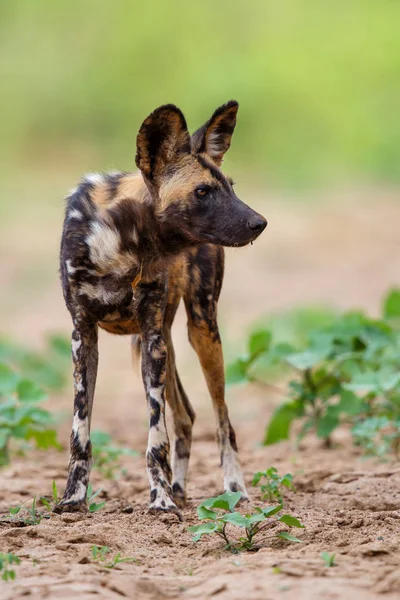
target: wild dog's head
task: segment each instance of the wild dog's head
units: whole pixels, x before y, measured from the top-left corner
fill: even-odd
[[[165,224],[169,232],[174,231],[185,237],[189,243],[210,243],[227,246],[243,246],[256,239],[266,226],[268,221],[236,197],[231,180],[225,176],[220,169],[224,155],[229,148],[236,123],[238,103],[233,100],[217,109],[209,120],[190,137],[185,119],[181,111],[174,105],[159,106],[143,123],[137,137],[136,163],[142,174],[156,205],[156,211],[161,223]]]

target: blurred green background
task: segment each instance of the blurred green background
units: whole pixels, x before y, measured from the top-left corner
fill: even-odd
[[[234,97],[240,102],[240,122],[228,162],[247,170],[258,181],[280,187],[312,186],[343,181],[399,181],[400,177],[400,4],[394,0],[291,0],[169,1],[102,0],[2,0],[0,5],[1,137],[1,165],[4,173],[21,169],[77,172],[111,167],[132,168],[136,133],[142,119],[158,105],[171,101],[182,108],[192,129],[202,123],[216,106]]]
[[[361,305],[377,311],[387,287],[399,284],[397,267],[400,167],[400,4],[394,0],[229,0],[193,2],[186,0],[139,2],[135,0],[2,0],[0,4],[0,329],[14,336],[38,339],[45,331],[70,330],[69,316],[64,306],[57,271],[63,212],[63,198],[85,172],[134,168],[136,134],[143,119],[158,105],[172,101],[182,108],[192,131],[206,121],[217,106],[233,98],[240,102],[238,125],[224,168],[235,178],[238,195],[260,210],[271,224],[252,250],[229,254],[221,315],[232,337],[243,337],[247,325],[266,313],[303,304],[321,303],[343,307]]]

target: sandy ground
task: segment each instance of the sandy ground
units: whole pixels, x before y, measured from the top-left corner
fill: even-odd
[[[18,527],[0,524],[0,551],[13,552],[22,558],[14,583],[0,582],[0,597],[4,600],[27,597],[56,599],[117,598],[155,599],[174,598],[271,600],[284,598],[300,600],[398,598],[400,594],[400,464],[362,459],[344,431],[337,432],[335,449],[323,450],[317,440],[308,437],[297,451],[291,442],[265,448],[260,445],[266,421],[280,398],[253,387],[231,388],[227,393],[231,417],[237,431],[246,481],[250,483],[253,473],[272,465],[295,476],[296,493],[288,492],[286,508],[307,526],[298,535],[304,542],[298,545],[276,540],[254,553],[229,554],[218,539],[208,538],[194,544],[186,527],[197,522],[195,509],[201,500],[220,492],[222,481],[214,435],[215,426],[210,403],[195,356],[186,340],[184,315],[179,312],[175,332],[179,370],[197,414],[188,488],[189,502],[181,524],[171,515],[157,517],[146,514],[148,495],[144,456],[147,435],[146,412],[140,381],[131,371],[128,340],[101,334],[99,374],[92,427],[110,432],[115,440],[140,452],[140,457],[123,459],[128,475],[117,481],[103,479],[95,469],[92,478],[93,488],[103,487],[106,507],[94,515],[55,515],[36,526]],[[400,204],[394,191],[356,191],[309,199],[306,204],[273,197],[257,203],[271,223],[254,247],[228,253],[226,278],[220,306],[220,320],[226,354],[232,357],[241,350],[247,329],[259,317],[301,304],[328,304],[341,308],[360,306],[377,314],[384,291],[399,282]],[[58,206],[46,220],[43,214],[29,210],[18,219],[10,218],[1,228],[0,246],[2,292],[0,300],[0,330],[24,342],[39,345],[47,331],[69,332],[69,318],[64,307],[56,272],[61,213]],[[0,513],[37,495],[50,495],[53,478],[61,491],[65,482],[68,451],[35,453],[0,471]],[[108,570],[90,558],[92,544],[110,546],[112,553],[137,559]],[[52,409],[68,415],[59,432],[62,443],[68,443],[72,394],[68,391],[50,399]],[[336,553],[337,567],[326,568],[319,554],[324,551]],[[250,487],[252,503],[260,501],[259,491]]]

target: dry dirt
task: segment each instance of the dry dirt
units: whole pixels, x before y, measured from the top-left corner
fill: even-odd
[[[54,515],[35,526],[13,527],[3,523],[0,528],[0,550],[17,554],[22,559],[14,583],[0,582],[0,597],[4,600],[24,598],[71,599],[161,599],[174,598],[270,600],[283,598],[300,600],[400,598],[400,464],[363,459],[352,446],[346,431],[337,432],[335,449],[326,450],[311,436],[297,450],[291,442],[265,448],[260,445],[265,424],[279,397],[253,387],[228,389],[228,401],[240,446],[246,481],[250,482],[254,472],[274,464],[282,472],[292,471],[297,491],[287,493],[287,510],[301,519],[306,527],[298,534],[304,543],[294,545],[278,539],[255,553],[229,554],[218,539],[207,538],[193,544],[187,526],[196,523],[195,507],[203,499],[222,491],[212,411],[196,359],[186,341],[184,316],[180,313],[174,330],[181,376],[197,413],[190,470],[189,501],[182,524],[172,515],[157,517],[146,514],[148,493],[143,453],[146,445],[146,409],[139,379],[131,371],[128,340],[102,334],[100,346],[100,369],[92,427],[110,432],[116,441],[140,451],[140,457],[124,459],[128,476],[116,481],[103,479],[95,469],[92,476],[93,488],[103,487],[106,507],[95,515]],[[300,204],[273,198],[261,205],[271,225],[254,247],[228,253],[227,275],[220,307],[220,320],[227,355],[236,355],[249,325],[262,315],[301,304],[328,303],[339,308],[361,306],[377,314],[381,297],[388,286],[398,283],[400,205],[394,192],[357,192],[310,200]],[[55,268],[60,223],[46,224],[29,216],[2,226],[0,245],[2,293],[0,330],[26,343],[39,344],[47,331],[69,331],[69,319],[63,305]],[[0,513],[37,495],[50,494],[53,478],[63,490],[68,452],[35,452],[0,471]],[[108,570],[91,560],[91,545],[108,545],[113,553],[138,560]],[[61,441],[67,446],[72,401],[70,392],[51,398],[51,408],[67,415],[60,430]],[[324,551],[336,553],[337,567],[326,568],[319,554]],[[259,500],[259,491],[250,487],[252,505]]]

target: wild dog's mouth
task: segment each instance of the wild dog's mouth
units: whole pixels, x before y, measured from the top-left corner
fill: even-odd
[[[264,222],[255,232],[254,230],[252,235],[244,239],[238,239],[233,236],[229,239],[206,233],[204,233],[201,237],[205,240],[212,244],[219,245],[226,247],[243,247],[250,244],[252,245],[254,241],[258,238],[267,225],[267,221],[265,219]]]
[[[248,240],[244,241],[236,241],[234,242],[218,239],[212,235],[204,234],[202,241],[212,243],[212,244],[227,247],[237,248],[246,246],[250,244],[252,245],[258,236]]]

